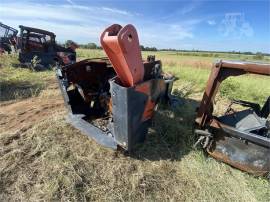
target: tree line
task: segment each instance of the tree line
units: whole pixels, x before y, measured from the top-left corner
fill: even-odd
[[[256,53],[249,51],[242,52],[238,51],[213,51],[195,50],[196,49],[190,50],[186,50],[169,48],[165,49],[159,49],[155,47],[149,47],[141,45],[140,46],[141,50],[144,51],[173,51],[178,52],[197,53],[195,52],[202,53],[213,53],[211,54],[220,53],[225,53],[236,54],[251,55],[255,55],[259,58],[265,56],[270,56],[270,53],[268,53],[256,52]],[[97,45],[96,43],[90,42],[91,43],[83,44],[78,44],[80,48],[85,49],[102,49],[102,47]],[[67,47],[72,43],[76,43],[75,42],[71,40],[67,40],[63,45]]]

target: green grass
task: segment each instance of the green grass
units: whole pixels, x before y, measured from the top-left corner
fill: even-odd
[[[11,100],[31,97],[36,96],[41,92],[41,90],[45,89],[54,75],[53,71],[34,72],[28,69],[20,68],[19,63],[17,59],[17,55],[2,55],[0,58],[0,101],[7,101]]]
[[[270,89],[270,84],[269,79],[265,76],[244,75],[236,77],[230,77],[224,81],[221,85],[220,91],[220,95],[224,98],[231,99],[239,99],[258,103],[263,105],[269,95]],[[204,69],[192,68],[182,67],[184,68],[165,66],[164,70],[171,72],[179,77],[179,80],[175,82],[175,87],[180,86],[188,82],[193,85],[194,90],[200,92],[204,91],[210,72],[210,69]]]
[[[203,59],[219,59],[238,60],[245,60],[258,61],[262,61],[269,62],[270,60],[270,56],[264,56],[260,57],[257,55],[250,55],[240,54],[234,53],[236,54],[230,53],[220,53],[202,52],[183,52],[179,51],[175,52],[169,51],[158,51],[156,55],[162,56],[163,55],[168,55],[176,57],[187,58],[198,58],[202,60]],[[154,52],[144,51],[147,53],[153,54]]]
[[[105,57],[105,55],[103,51],[102,50],[84,49],[78,49],[76,50],[77,56],[78,57],[82,59],[91,58]]]
[[[144,57],[149,54],[156,54],[157,58],[162,60],[165,71],[174,73],[179,79],[175,82],[174,93],[183,98],[182,105],[175,110],[171,110],[161,107],[159,113],[155,114],[153,124],[145,142],[137,147],[136,152],[129,157],[101,146],[69,125],[64,118],[65,112],[56,113],[28,130],[15,132],[5,131],[0,134],[0,201],[37,201],[41,200],[52,201],[189,201],[269,201],[270,195],[270,184],[267,179],[253,176],[219,162],[207,156],[200,150],[195,150],[191,147],[194,142],[194,137],[192,130],[194,119],[196,115],[195,109],[200,99],[197,95],[201,95],[205,87],[210,71],[213,58],[207,57],[179,55],[167,52],[143,52]],[[14,96],[12,91],[21,93],[19,99],[31,96],[38,96],[38,94],[24,94],[19,87],[21,82],[29,82],[29,89],[38,89],[45,92],[49,81],[54,78],[54,71],[36,72],[12,67],[12,63],[17,63],[16,56],[1,56],[0,79],[1,83],[9,83],[9,87],[1,85],[1,98],[4,94],[4,100],[18,99]],[[261,103],[269,91],[269,82],[266,78],[248,75],[229,79],[223,83],[221,90],[222,100],[235,96],[240,99],[244,99]],[[104,56],[100,50],[86,50],[78,49],[79,59]],[[8,88],[13,89],[9,94]]]

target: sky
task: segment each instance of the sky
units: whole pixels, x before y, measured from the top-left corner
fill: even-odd
[[[168,48],[192,50],[243,51],[261,52],[270,53],[270,0],[265,1],[257,0],[229,0],[225,1],[211,0],[193,0],[185,1],[177,0],[158,1],[151,0],[115,1],[57,0],[19,0],[15,1],[9,0],[0,0],[0,22],[4,23],[16,28],[20,25],[30,26],[48,30],[57,34],[56,40],[62,42],[70,39],[78,43],[86,43],[93,42],[99,44],[99,39],[100,35],[105,28],[112,24],[119,24],[123,26],[127,24],[133,24],[137,29],[141,45],[160,48]]]

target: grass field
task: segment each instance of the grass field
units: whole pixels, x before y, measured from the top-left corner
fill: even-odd
[[[270,201],[270,185],[269,180],[252,176],[217,161],[207,156],[200,150],[195,150],[191,147],[194,142],[192,130],[196,107],[200,101],[210,70],[212,61],[220,57],[228,59],[244,59],[252,60],[254,56],[236,55],[217,55],[212,57],[184,55],[173,52],[143,52],[143,57],[155,54],[157,58],[162,60],[164,70],[175,74],[179,79],[175,82],[174,91],[179,96],[183,98],[183,105],[173,111],[168,109],[164,109],[155,115],[152,127],[144,144],[138,146],[136,152],[129,156],[102,147],[67,124],[64,118],[66,113],[61,103],[55,109],[46,104],[62,101],[57,85],[53,88],[51,84],[55,82],[54,71],[36,72],[26,69],[14,68],[14,64],[19,64],[15,56],[0,56],[0,86],[1,90],[0,113],[0,201],[59,201],[201,201]],[[226,103],[231,97],[262,103],[270,91],[269,79],[250,75],[232,78],[224,82],[218,98],[222,103]],[[105,56],[101,50],[88,50],[78,49],[78,55],[79,59]],[[24,120],[36,120],[27,129],[19,127],[21,114],[26,115]],[[33,108],[38,108],[40,104],[45,106],[42,110],[51,112],[43,115],[36,113]],[[8,111],[8,107],[14,109],[14,114],[8,119],[2,111]],[[9,128],[1,119],[9,120],[17,127]],[[33,116],[43,120],[37,121]],[[268,57],[262,60],[267,61]]]

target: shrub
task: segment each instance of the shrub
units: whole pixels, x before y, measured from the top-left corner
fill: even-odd
[[[261,60],[264,59],[264,55],[261,53],[255,53],[257,54],[253,56],[253,59],[257,60]]]
[[[241,91],[241,86],[239,82],[235,80],[232,79],[234,78],[229,78],[226,80],[221,84],[220,95],[224,97],[228,97],[229,99],[233,99],[233,98],[235,99],[242,93],[238,92]]]

